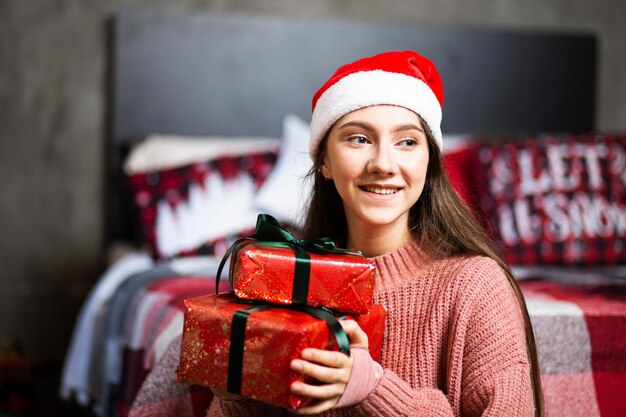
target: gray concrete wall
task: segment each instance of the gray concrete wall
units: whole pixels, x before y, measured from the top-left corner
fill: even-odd
[[[626,130],[626,24],[626,3],[622,0],[470,0],[343,0],[216,0],[212,1],[188,0],[50,0],[46,1],[0,0],[0,345],[13,335],[21,340],[27,353],[45,355],[58,359],[63,356],[77,311],[89,289],[96,281],[103,268],[104,240],[103,210],[106,52],[105,19],[120,8],[144,8],[186,11],[241,12],[288,16],[329,17],[466,26],[515,28],[564,31],[594,31],[600,38],[597,128],[604,130]]]

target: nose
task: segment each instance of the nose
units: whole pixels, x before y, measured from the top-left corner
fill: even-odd
[[[369,173],[376,173],[385,175],[394,174],[396,164],[395,164],[393,156],[393,150],[386,146],[382,146],[382,143],[377,146],[373,147],[372,154],[367,166]]]

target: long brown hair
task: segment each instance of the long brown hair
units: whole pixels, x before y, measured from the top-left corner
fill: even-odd
[[[414,237],[419,243],[421,248],[436,256],[448,257],[453,256],[476,255],[486,256],[495,260],[505,273],[520,305],[525,325],[527,348],[530,365],[536,411],[535,416],[540,417],[544,415],[543,399],[538,359],[533,329],[522,292],[510,268],[505,262],[474,212],[460,197],[450,183],[442,163],[442,154],[429,131],[425,128],[429,150],[429,160],[424,188],[420,197],[409,211],[409,226]],[[313,167],[309,175],[314,177],[313,189],[308,210],[302,232],[305,238],[324,236],[332,237],[338,242],[344,243],[347,236],[347,222],[342,201],[332,181],[325,180],[320,169],[324,161],[328,133],[319,146]]]

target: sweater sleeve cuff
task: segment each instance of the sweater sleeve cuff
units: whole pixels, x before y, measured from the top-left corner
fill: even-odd
[[[452,408],[447,398],[441,390],[430,388],[413,388],[393,372],[385,369],[383,375],[375,389],[357,406],[360,414],[370,416],[407,416],[424,415],[440,417],[454,416]]]
[[[350,351],[353,358],[353,364],[352,371],[344,392],[335,407],[344,407],[360,403],[377,385],[383,374],[383,370],[380,364],[374,361],[366,349],[355,348]]]

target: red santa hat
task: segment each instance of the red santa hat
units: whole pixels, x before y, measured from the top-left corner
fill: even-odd
[[[430,60],[412,51],[392,51],[360,59],[352,63],[340,67],[333,75],[314,95],[312,105],[311,133],[309,147],[310,154],[313,159],[321,141],[333,124],[345,114],[364,107],[384,104],[401,106],[413,111],[422,117],[440,148],[442,144],[441,124],[443,100],[443,85],[437,69]]]

